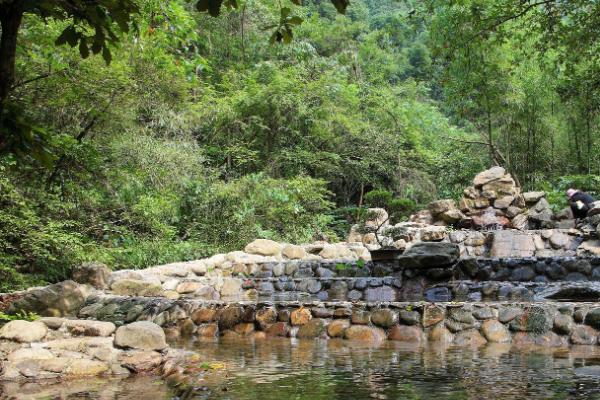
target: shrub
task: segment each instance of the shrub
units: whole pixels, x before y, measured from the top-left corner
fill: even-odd
[[[303,177],[284,180],[267,177],[261,174],[254,174],[227,183],[221,182],[210,184],[196,184],[190,187],[188,193],[183,199],[181,212],[183,235],[224,250],[240,249],[248,242],[258,237],[297,243],[310,241],[322,236],[333,235],[328,226],[332,219],[327,213],[333,205],[329,200],[330,195],[324,181]]]
[[[372,207],[387,208],[393,198],[392,192],[384,190],[373,190],[364,195],[364,201],[367,206]]]

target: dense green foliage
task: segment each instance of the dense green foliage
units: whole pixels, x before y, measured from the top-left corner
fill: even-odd
[[[484,15],[504,12],[493,1],[429,2],[354,0],[343,17],[330,2],[312,2],[283,13],[279,2],[251,0],[235,3],[237,9],[222,8],[218,19],[197,11],[190,1],[135,0],[134,29],[121,29],[117,46],[111,47],[111,63],[92,55],[82,58],[81,49],[54,43],[74,21],[26,14],[20,29],[11,104],[18,104],[23,119],[44,131],[47,150],[55,159],[49,168],[33,157],[7,154],[0,159],[0,276],[13,283],[0,287],[0,291],[32,283],[14,271],[29,272],[28,279],[58,280],[68,275],[71,265],[90,260],[102,261],[114,268],[140,268],[155,264],[192,259],[214,252],[238,249],[257,236],[300,243],[317,239],[343,239],[365,206],[384,205],[395,222],[404,219],[417,207],[437,197],[456,197],[478,171],[490,165],[488,144],[492,142],[491,159],[508,167],[524,185],[563,189],[569,180],[560,177],[567,173],[582,175],[575,183],[597,190],[599,167],[595,86],[585,82],[593,77],[594,59],[563,57],[564,45],[557,36],[548,50],[539,48],[547,34],[542,23],[532,27],[518,18],[495,30],[469,38]],[[273,32],[293,26],[293,40],[288,44],[268,44]],[[210,11],[210,2],[202,2],[201,9]],[[559,192],[554,192],[556,202],[562,201]]]

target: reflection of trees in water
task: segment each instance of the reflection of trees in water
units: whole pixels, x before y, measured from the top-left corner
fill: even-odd
[[[527,349],[511,350],[510,345],[489,345],[479,348],[450,348],[431,345],[421,348],[410,345],[387,342],[378,348],[340,340],[303,341],[284,339],[270,339],[266,341],[237,342],[199,347],[205,359],[225,360],[232,366],[231,375],[235,377],[231,382],[235,396],[230,392],[230,398],[267,400],[271,398],[290,399],[418,399],[445,398],[470,399],[551,397],[567,390],[577,392],[578,379],[573,377],[570,369],[578,358],[570,357],[562,350],[549,350],[532,352]],[[586,356],[582,351],[575,356]]]

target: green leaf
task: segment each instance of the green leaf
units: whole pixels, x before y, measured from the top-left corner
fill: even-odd
[[[293,4],[300,6],[302,5],[302,0],[291,0]]]
[[[112,59],[112,55],[109,48],[106,46],[104,46],[102,52],[102,56],[107,65],[108,65],[111,63]]]
[[[196,9],[201,12],[208,12],[211,16],[216,17],[219,15],[221,7],[223,0],[199,0],[196,4]]]
[[[63,45],[67,43],[73,48],[76,44],[77,46],[78,38],[78,34],[75,29],[74,26],[71,25],[66,28],[63,31],[56,40],[55,43],[57,45]]]
[[[303,21],[302,17],[294,16],[287,20],[287,23],[291,25],[301,25]]]
[[[81,37],[79,45],[79,51],[82,58],[85,59],[89,57],[89,50],[86,38],[85,37]]]
[[[344,14],[347,8],[350,3],[349,0],[331,0],[332,3],[335,7],[339,13]]]

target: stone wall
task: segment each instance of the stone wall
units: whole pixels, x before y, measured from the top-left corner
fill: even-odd
[[[333,302],[293,302],[238,304],[158,299],[105,297],[90,299],[80,313],[80,317],[113,321],[117,324],[139,320],[150,320],[163,327],[171,339],[186,337],[215,338],[219,336],[232,337],[251,337],[262,339],[270,336],[291,337],[306,339],[323,338],[339,338],[377,343],[386,340],[417,343],[434,342],[452,343],[458,345],[473,344],[480,345],[489,342],[511,343],[517,345],[565,346],[571,344],[597,345],[600,326],[600,306],[596,303],[425,303],[381,303],[377,304]]]

